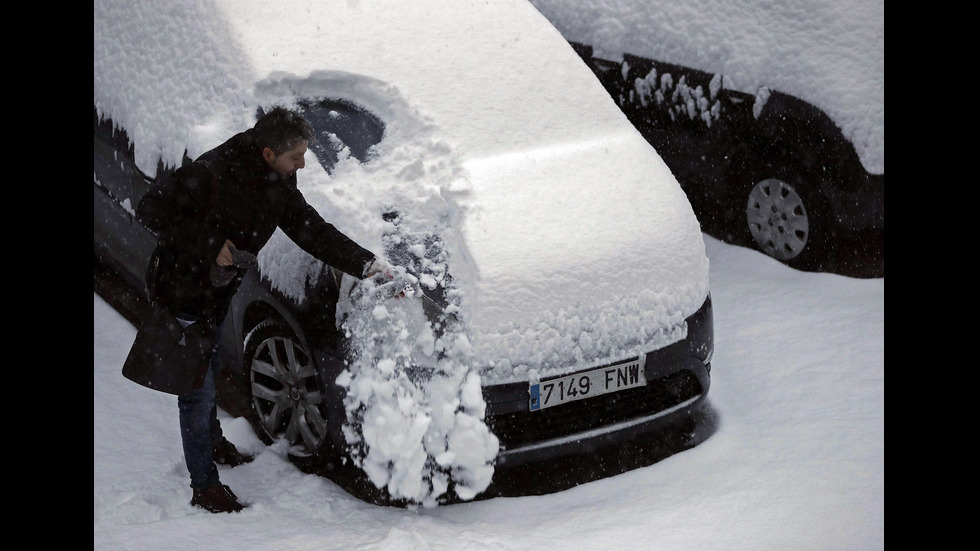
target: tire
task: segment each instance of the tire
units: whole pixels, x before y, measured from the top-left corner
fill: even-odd
[[[317,453],[329,439],[327,408],[315,366],[308,350],[285,324],[267,319],[254,328],[246,338],[244,368],[250,403],[249,420],[259,438],[268,444],[284,439],[289,443],[289,456],[310,457]]]
[[[830,239],[830,231],[826,219],[827,214],[826,203],[817,193],[810,192],[801,184],[803,180],[797,177],[769,177],[757,181],[749,189],[745,197],[744,224],[756,247],[765,254],[792,267],[802,269],[815,269],[819,267],[821,257],[826,254],[826,246]]]
[[[785,262],[795,258],[805,250],[810,238],[810,217],[803,199],[792,185],[779,179],[772,178],[759,181],[749,192],[745,213],[747,226],[757,246],[769,256]]]

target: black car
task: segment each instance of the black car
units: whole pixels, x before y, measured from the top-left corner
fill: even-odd
[[[306,300],[299,302],[277,290],[262,274],[250,270],[232,304],[221,347],[226,368],[217,382],[219,405],[231,415],[247,417],[262,440],[269,444],[284,436],[291,443],[290,458],[303,470],[329,476],[363,499],[385,503],[389,499],[349,466],[346,441],[340,421],[346,418],[341,389],[333,382],[346,367],[345,342],[333,321],[342,286],[341,273],[326,265],[321,276],[308,286]],[[526,381],[484,387],[488,425],[501,442],[496,464],[498,471],[592,451],[641,435],[666,429],[691,436],[694,416],[703,406],[710,384],[710,362],[713,349],[713,314],[710,297],[687,321],[688,338],[632,361],[603,366],[604,375],[632,388],[543,410],[536,402],[557,393],[566,376],[542,381],[538,396],[530,395]],[[105,288],[106,298],[137,324],[145,299],[144,274],[157,238],[134,218],[134,206],[154,182],[133,163],[133,146],[124,130],[96,114],[94,128],[94,242],[97,286],[107,278],[120,279],[122,287]],[[365,151],[372,140],[380,139],[383,129],[380,119],[350,103],[323,100],[306,103],[309,119],[321,132],[328,123],[330,132],[345,139],[353,151]],[[431,319],[442,315],[447,298],[420,286]],[[310,148],[324,166],[331,166],[331,154],[321,148]],[[394,260],[409,258],[403,248],[386,251]],[[586,382],[591,369],[571,377]]]
[[[572,46],[587,63],[623,112],[671,168],[690,200],[706,233],[728,242],[753,247],[790,266],[804,270],[837,272],[860,277],[884,277],[884,174],[871,174],[864,168],[853,146],[826,112],[797,97],[771,89],[755,95],[725,88],[724,76],[626,53],[621,63],[594,57],[592,46],[572,42]]]
[[[423,265],[440,266],[446,238],[468,237],[453,268],[483,269],[481,283],[492,282],[492,269],[513,258],[527,246],[513,234],[534,241],[536,256],[550,258],[548,275],[567,274],[581,294],[554,293],[540,311],[515,300],[476,321],[511,327],[518,313],[531,320],[582,304],[605,316],[601,338],[586,344],[581,330],[566,329],[560,358],[537,374],[508,370],[509,377],[481,377],[486,425],[500,444],[493,460],[493,483],[482,496],[504,495],[512,472],[565,472],[541,466],[663,432],[688,437],[707,400],[713,351],[713,314],[702,234],[687,199],[652,148],[629,126],[564,41],[536,16],[523,0],[513,0],[509,11],[477,1],[454,13],[436,40],[416,40],[422,27],[405,26],[401,18],[379,18],[390,27],[353,28],[345,22],[371,12],[368,6],[313,2],[279,14],[277,23],[304,29],[288,36],[267,32],[267,22],[253,14],[269,8],[264,2],[219,1],[212,13],[170,13],[166,17],[211,31],[179,47],[199,50],[197,60],[226,54],[227,80],[201,87],[199,73],[179,74],[169,52],[152,52],[152,4],[96,3],[96,82],[94,116],[94,248],[97,290],[136,324],[145,301],[145,272],[157,239],[133,215],[147,190],[176,167],[161,162],[151,177],[149,167],[164,140],[175,163],[190,163],[186,149],[200,153],[271,105],[285,102],[303,111],[317,135],[300,182],[333,180],[333,174],[378,174],[379,186],[343,189],[343,180],[329,191],[367,195],[385,185],[384,205],[365,214],[386,258],[424,281]],[[348,389],[338,382],[360,350],[343,326],[366,286],[317,261],[265,265],[262,254],[281,260],[271,240],[244,278],[223,325],[221,353],[225,368],[216,383],[219,404],[229,415],[247,417],[259,438],[268,444],[286,442],[290,459],[304,471],[328,476],[357,496],[383,504],[394,500],[359,468],[349,426]],[[491,199],[466,221],[468,231],[482,223],[481,241],[447,222],[445,235],[409,224],[417,199],[401,195],[407,182],[466,172],[468,184]],[[437,285],[417,285],[409,299],[436,333],[454,328],[459,274],[447,269]],[[624,247],[599,249],[584,239],[562,239],[553,258],[538,230],[548,214],[565,223],[568,211],[580,214],[567,223],[588,227],[591,236],[627,233]],[[548,124],[528,124],[542,117],[521,75],[550,72],[549,82],[580,86],[583,93],[573,98],[551,95],[545,102],[564,106],[549,113]],[[458,48],[468,52],[483,48],[506,60],[493,80],[457,70]],[[404,32],[397,60],[364,57],[360,39],[383,37]],[[571,136],[551,128],[579,108],[600,125],[602,135]],[[535,63],[526,54],[530,43],[509,41],[497,48],[479,34],[500,38],[508,28],[517,37],[541,32],[534,51],[550,44],[548,59]],[[607,197],[569,194],[564,186],[582,169],[593,170]],[[183,86],[190,90],[177,103],[215,116],[207,122],[145,96]],[[608,259],[625,259],[653,274],[609,285]],[[538,218],[522,228],[508,210],[509,234],[494,234],[500,209],[530,209]],[[453,88],[426,86],[435,70],[454,77]],[[406,366],[406,378],[432,377],[431,364]],[[156,142],[142,137],[170,124],[181,127]],[[624,158],[626,149],[634,167],[611,174],[606,170]],[[439,500],[468,499],[450,486]],[[509,287],[525,294],[540,279]],[[669,229],[651,239],[644,230],[657,225]],[[480,27],[489,12],[499,19],[491,29]],[[404,17],[424,17],[425,8],[413,6]],[[405,58],[428,64],[423,77]],[[458,44],[446,49],[441,41],[452,31]],[[632,314],[640,331],[621,330]],[[482,364],[468,367],[485,375],[496,366]],[[528,261],[521,258],[508,267],[518,272]],[[446,186],[433,196],[464,192]],[[206,39],[227,39],[219,50]],[[637,175],[659,177],[655,187]],[[119,281],[115,288],[100,287],[108,280]],[[623,215],[634,221],[624,231]],[[656,209],[633,207],[657,202]],[[513,492],[530,491],[516,483]]]

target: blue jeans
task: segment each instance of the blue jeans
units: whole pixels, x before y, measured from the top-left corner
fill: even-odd
[[[221,324],[216,329],[211,353],[210,364],[203,386],[199,389],[178,396],[179,422],[185,461],[191,480],[191,487],[196,490],[203,490],[219,482],[219,475],[213,459],[213,445],[222,439],[222,431],[217,416],[214,379],[222,368],[220,357]]]

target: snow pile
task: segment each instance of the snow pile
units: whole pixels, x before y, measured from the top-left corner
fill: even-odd
[[[377,487],[386,488],[392,497],[433,506],[451,488],[463,500],[471,499],[488,487],[493,474],[493,461],[500,445],[484,423],[486,408],[479,374],[474,370],[467,337],[454,322],[451,314],[441,316],[433,325],[426,319],[421,301],[415,299],[420,290],[409,291],[406,297],[379,301],[373,297],[375,288],[371,280],[353,289],[356,303],[344,325],[357,353],[336,382],[346,389],[345,405],[349,414],[345,432],[353,459]]]
[[[348,74],[324,72],[302,82],[264,83],[258,95],[288,106],[289,99],[281,91],[308,88],[354,91],[359,103],[390,123],[367,164],[360,162],[343,149],[331,174],[312,161],[301,174],[302,188],[308,201],[326,218],[392,263],[400,280],[413,283],[410,294],[400,299],[379,291],[395,282],[356,279],[344,275],[336,321],[349,340],[353,357],[336,383],[345,390],[347,417],[344,429],[352,458],[378,488],[385,488],[393,498],[433,506],[451,490],[462,499],[472,499],[489,485],[499,444],[486,425],[482,386],[465,327],[458,319],[463,292],[456,287],[454,273],[467,271],[452,253],[458,243],[459,206],[446,199],[449,189],[464,190],[463,172],[449,147],[437,139],[433,126],[410,109],[394,92],[372,80]],[[278,231],[259,255],[261,271],[274,287],[300,301],[305,300],[305,282],[295,274],[319,274],[323,265]],[[427,316],[425,306],[437,312]]]
[[[394,265],[395,280],[389,281],[384,275],[361,281],[345,277],[336,315],[353,351],[348,367],[335,382],[344,389],[347,418],[344,428],[351,456],[378,488],[385,488],[393,498],[433,506],[450,491],[463,500],[472,499],[489,486],[499,443],[485,423],[486,404],[483,399],[481,378],[473,357],[467,326],[458,319],[463,292],[457,288],[454,276],[455,258],[447,247],[454,243],[453,215],[458,211],[447,203],[433,212],[403,199],[385,213],[382,243],[386,258]],[[381,158],[370,170],[390,164]],[[440,203],[435,197],[428,197],[428,207]],[[435,161],[439,156],[430,154],[426,161]],[[438,166],[452,166],[449,158]],[[416,128],[416,139],[426,133]]]
[[[622,0],[615,2],[600,0],[530,0],[569,40],[593,46],[596,57],[618,61],[624,52],[724,75],[725,87],[754,94],[764,86],[799,97],[826,111],[854,145],[866,169],[873,174],[884,173],[884,2],[880,0],[804,0],[786,3],[757,0],[726,2],[714,0]]]

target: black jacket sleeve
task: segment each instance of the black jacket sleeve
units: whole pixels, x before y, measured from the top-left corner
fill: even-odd
[[[213,177],[209,169],[203,163],[194,163],[177,169],[170,177],[163,178],[150,188],[137,207],[136,216],[145,226],[156,234],[162,244],[174,251],[180,251],[191,258],[199,258],[202,263],[214,261],[224,244],[225,236],[215,228],[204,221],[203,215],[208,206]]]
[[[362,247],[323,219],[315,209],[309,205],[299,190],[291,186],[285,186],[286,200],[286,209],[278,225],[288,237],[304,250],[323,262],[357,278],[363,278],[368,267],[377,256]]]

